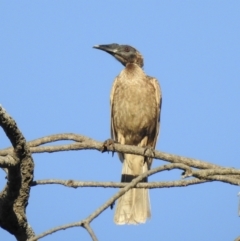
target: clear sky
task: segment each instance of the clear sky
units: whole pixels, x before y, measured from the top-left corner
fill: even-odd
[[[240,1],[205,0],[199,1],[173,1],[169,0],[127,1],[69,1],[56,0],[24,1],[0,1],[0,103],[16,121],[27,140],[31,140],[52,134],[71,132],[88,136],[100,141],[110,138],[109,95],[113,80],[124,67],[108,54],[92,48],[93,45],[115,43],[132,45],[142,53],[145,59],[144,69],[147,74],[155,77],[160,81],[163,95],[163,104],[161,116],[161,130],[157,149],[166,152],[200,159],[224,166],[239,168],[240,96]],[[240,219],[237,215],[239,187],[217,182],[188,187],[150,190],[152,213],[152,219],[144,225],[134,226],[116,226],[113,222],[113,210],[108,209],[93,222],[92,226],[99,240],[164,240],[168,241],[183,240],[234,240],[240,233]],[[117,189],[89,188],[72,189],[54,185],[32,187],[27,213],[30,224],[37,234],[59,225],[77,221],[85,218],[113,195]],[[78,151],[53,154],[33,154],[35,165],[35,179],[72,179],[82,181],[120,181],[121,165],[116,154],[113,158],[110,154],[93,151]],[[44,241],[83,240],[90,240],[88,233],[83,228],[73,228],[45,237]],[[180,180],[181,171],[170,171],[150,177],[150,181]],[[9,241],[16,239],[0,228],[0,240]],[[0,148],[9,146],[9,141],[0,129]],[[4,187],[6,181],[4,172],[0,170],[0,189]],[[153,167],[164,164],[156,159]]]

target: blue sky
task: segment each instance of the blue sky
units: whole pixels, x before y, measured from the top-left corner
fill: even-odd
[[[149,75],[156,77],[161,85],[163,96],[163,104],[161,116],[161,129],[157,149],[166,152],[200,159],[224,166],[239,168],[240,98],[240,17],[239,13],[240,1],[205,0],[199,1],[164,1],[160,0],[138,1],[61,1],[23,1],[1,1],[0,6],[0,98],[0,103],[16,121],[27,140],[31,140],[52,134],[71,132],[88,136],[100,141],[110,138],[109,95],[113,80],[123,67],[109,55],[101,51],[93,49],[92,45],[114,43],[133,45],[142,53],[145,59],[144,71]],[[190,187],[150,190],[152,210],[152,219],[144,225],[134,226],[116,226],[113,222],[113,211],[108,209],[93,222],[92,226],[99,240],[193,240],[234,240],[239,234],[240,219],[237,214],[239,187],[221,183],[210,183]],[[30,224],[37,234],[56,226],[80,220],[86,217],[112,196],[118,190],[98,188],[84,188],[74,189],[53,185],[32,187],[27,213]],[[77,151],[52,154],[34,154],[36,180],[53,178],[86,181],[120,181],[121,165],[116,154],[113,158],[110,154],[93,151]],[[60,240],[90,240],[88,233],[80,228],[73,228],[45,237],[45,241]],[[181,171],[172,171],[152,176],[149,181],[179,180]],[[0,228],[0,240],[11,241],[16,239]],[[0,148],[8,146],[10,142],[0,129]],[[0,188],[4,187],[6,181],[4,172],[0,171]],[[155,160],[153,167],[162,165],[163,161]]]

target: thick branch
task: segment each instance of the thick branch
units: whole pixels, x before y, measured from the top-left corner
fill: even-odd
[[[15,161],[11,159],[3,161],[3,158],[1,161],[1,165],[8,168],[8,181],[4,189],[0,194],[0,226],[15,236],[17,240],[21,241],[25,241],[30,238],[34,237],[34,233],[32,229],[28,224],[25,211],[28,201],[30,189],[30,184],[33,178],[33,169],[34,167],[30,152],[27,146],[26,141],[22,134],[18,128],[14,120],[8,115],[4,109],[0,105],[0,126],[1,126],[11,142],[13,146],[14,150],[13,154]]]

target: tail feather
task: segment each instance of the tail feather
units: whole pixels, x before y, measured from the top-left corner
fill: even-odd
[[[124,195],[119,198],[116,209],[114,219],[115,224],[134,224],[145,223],[147,219],[151,217],[150,203],[148,189],[138,189],[134,188],[125,193]],[[132,179],[148,170],[148,166],[146,162],[144,162],[144,157],[130,154],[125,154],[123,165],[122,174],[122,182],[130,182]]]

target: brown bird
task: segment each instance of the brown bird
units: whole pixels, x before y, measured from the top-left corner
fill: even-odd
[[[110,45],[97,45],[93,47],[105,51],[113,56],[125,66],[125,67],[115,79],[113,85],[110,96],[111,114],[111,135],[114,140],[122,144],[133,145],[138,146],[155,148],[159,131],[161,105],[162,101],[161,90],[157,79],[146,75],[143,70],[143,57],[136,49],[128,45],[108,44]],[[132,189],[119,198],[116,209],[114,218],[115,224],[134,224],[145,223],[147,219],[151,217],[150,203],[148,189]],[[152,158],[143,157],[138,155],[119,153],[119,157],[123,164],[121,182],[131,182],[134,178],[150,169],[152,162]],[[143,181],[148,182],[147,179]]]

